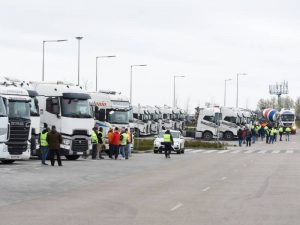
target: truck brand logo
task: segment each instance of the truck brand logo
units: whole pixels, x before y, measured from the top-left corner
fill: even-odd
[[[16,121],[14,121],[10,123],[12,124],[10,125],[15,126],[24,126],[24,122]]]

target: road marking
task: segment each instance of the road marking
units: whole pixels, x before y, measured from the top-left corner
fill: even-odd
[[[212,153],[218,151],[216,150],[208,150],[202,153],[207,154]]]
[[[179,203],[171,209],[170,210],[170,211],[174,211],[183,206],[183,204],[181,203]]]
[[[203,150],[195,150],[191,151],[191,153],[199,153],[205,151]]]
[[[216,153],[220,154],[225,153],[230,151],[228,150],[220,150]]]
[[[227,177],[222,177],[221,180],[223,181],[227,179]]]
[[[292,150],[287,150],[286,152],[287,154],[291,154],[295,152]]]
[[[256,153],[260,154],[264,154],[269,150],[262,150]]]
[[[211,189],[212,188],[208,187],[204,189],[201,191],[205,192]]]
[[[243,153],[250,154],[248,153],[253,153],[253,150],[248,150]]]
[[[234,150],[236,151],[231,151],[230,153],[234,154],[239,153],[243,150]]]
[[[270,153],[275,154],[281,153],[280,152],[280,150],[275,150]]]

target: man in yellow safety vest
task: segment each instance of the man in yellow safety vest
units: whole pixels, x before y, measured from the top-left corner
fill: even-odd
[[[41,160],[42,165],[49,165],[46,162],[46,161],[48,154],[49,150],[48,137],[48,126],[45,122],[44,125],[44,129],[39,135],[39,141],[41,156],[41,158],[42,162]]]
[[[171,151],[172,147],[173,142],[174,144],[173,138],[171,134],[170,130],[167,130],[164,134],[163,136],[165,149],[165,156],[166,158],[170,158]]]
[[[94,127],[91,134],[92,144],[92,159],[96,159],[97,151],[98,142],[98,138],[97,134],[98,132],[98,128],[96,127]]]

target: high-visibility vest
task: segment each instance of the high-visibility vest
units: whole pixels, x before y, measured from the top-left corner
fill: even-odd
[[[288,133],[291,133],[291,128],[288,127],[284,130]]]
[[[131,143],[132,143],[132,136],[130,131],[128,130],[127,134],[128,136],[128,142]]]
[[[102,138],[100,139],[102,139],[102,143],[105,144],[105,140],[104,133],[100,131],[98,132],[100,133]]]
[[[120,143],[120,145],[124,145],[123,146],[127,145],[128,138],[127,133],[122,133],[121,136],[123,137]]]
[[[163,135],[164,141],[165,142],[170,142],[171,144],[171,135],[169,134],[165,134]]]
[[[283,133],[284,129],[283,131],[283,127],[280,127],[279,130],[280,133]]]
[[[98,138],[96,133],[93,129],[91,136],[92,142],[93,144],[97,144],[98,142]]]
[[[48,132],[44,133],[41,133],[40,136],[40,145],[43,147],[47,147],[48,145],[47,138]]]
[[[272,129],[271,130],[270,136],[274,136],[276,132],[276,130],[274,128]]]

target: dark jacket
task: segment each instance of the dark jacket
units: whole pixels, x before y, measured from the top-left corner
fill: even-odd
[[[238,138],[241,139],[243,138],[242,131],[240,128],[237,133]]]
[[[252,134],[251,130],[247,130],[246,133],[246,137],[247,139],[251,139],[252,138]]]
[[[62,142],[62,138],[60,134],[56,131],[50,131],[48,134],[48,139],[49,149],[58,150],[60,149],[60,145]]]

